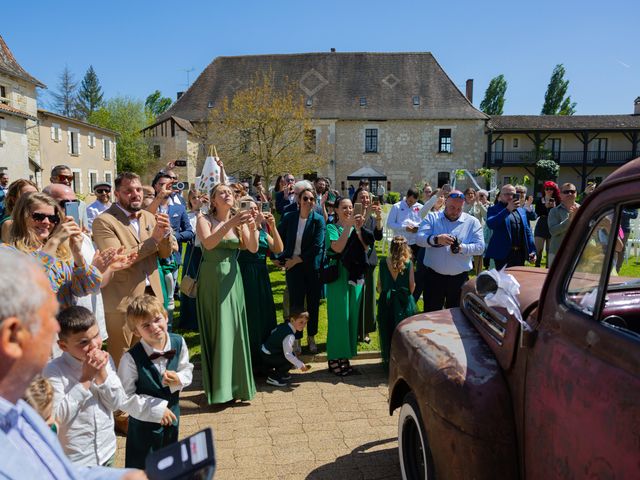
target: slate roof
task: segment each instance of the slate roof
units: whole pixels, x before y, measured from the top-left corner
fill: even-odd
[[[0,36],[0,73],[4,73],[11,76],[19,78],[42,88],[46,88],[46,85],[41,82],[26,72],[19,64],[8,47],[1,35]]]
[[[86,127],[89,129],[108,133],[116,136],[120,135],[119,132],[77,119],[69,117],[45,110],[41,109],[38,109],[38,116],[47,117],[51,117],[55,119],[59,119],[66,122]]]
[[[508,115],[491,117],[487,124],[487,128],[494,131],[557,131],[596,130],[619,130],[640,129],[640,115],[625,115]]]
[[[0,103],[0,113],[4,113],[35,121],[37,121],[37,118],[33,116],[28,113],[3,103]]]
[[[347,176],[347,180],[355,180],[363,178],[372,178],[387,179],[386,175],[369,166],[364,166]]]
[[[206,118],[210,110],[209,105],[217,106],[227,97],[248,84],[259,71],[273,72],[276,86],[284,84],[285,77],[298,84],[301,96],[312,101],[312,119],[350,119],[373,120],[410,119],[470,119],[483,120],[489,118],[471,104],[443,70],[431,53],[332,53],[318,53],[217,57],[199,76],[191,86],[158,120],[176,116],[192,121],[198,121]],[[413,106],[413,96],[420,96],[420,105]],[[361,106],[361,97],[366,98],[366,106]]]

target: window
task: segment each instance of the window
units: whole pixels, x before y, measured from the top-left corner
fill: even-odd
[[[153,145],[153,152],[154,158],[160,158],[161,156],[161,146],[159,145]]]
[[[107,138],[103,138],[103,155],[105,160],[110,160],[111,158],[111,141]]]
[[[207,108],[212,108],[214,107],[214,103],[213,101],[209,101],[207,105]]]
[[[89,173],[89,186],[90,192],[93,192],[94,187],[97,182],[98,172],[95,170],[90,170]]]
[[[498,161],[502,161],[504,156],[504,140],[502,139],[498,139],[494,141],[493,148],[493,154],[494,160]]]
[[[310,129],[305,132],[305,149],[306,153],[315,153],[316,151],[316,130],[314,129]]]
[[[109,183],[109,184],[113,185],[112,178],[112,172],[109,171],[105,171],[104,174],[104,181]]]
[[[561,139],[559,138],[549,138],[551,139],[547,139],[547,148],[551,153],[553,161],[554,160],[558,161],[560,156],[561,146]]]
[[[90,148],[94,148],[95,146],[95,133],[91,132],[89,132],[88,137],[88,145]]]
[[[56,142],[60,142],[61,140],[61,129],[59,124],[53,123],[51,126],[51,139]]]
[[[306,99],[306,103],[305,103],[307,107],[311,107],[313,104],[313,99],[309,97],[309,98]]]
[[[519,148],[519,138],[513,138],[512,141],[512,148],[516,149]]]
[[[608,138],[596,138],[591,141],[591,149],[594,153],[593,160],[606,160],[606,156],[608,144]]]
[[[420,104],[420,97],[416,95],[412,97],[412,102],[414,106],[419,106]]]
[[[439,153],[451,153],[451,129],[439,129]]]
[[[171,136],[174,137],[175,137],[175,122],[172,118],[171,123]]]
[[[7,87],[3,85],[0,85],[0,103],[8,104],[9,102],[7,95]]]
[[[80,154],[79,131],[76,129],[72,129],[70,128],[68,132],[69,136],[68,141],[68,152],[72,155],[76,155],[76,156]]]
[[[6,129],[5,125],[5,121],[4,117],[0,117],[0,144],[1,146],[4,142],[4,130]]]
[[[378,153],[378,129],[365,129],[365,153]]]
[[[79,169],[72,169],[73,179],[72,183],[72,187],[75,193],[77,194],[82,193],[82,187],[81,170]]]
[[[438,172],[437,181],[438,188],[441,188],[444,184],[449,184],[450,180],[450,172]]]
[[[367,106],[367,100],[365,96],[361,96],[359,100],[360,106],[363,107]]]

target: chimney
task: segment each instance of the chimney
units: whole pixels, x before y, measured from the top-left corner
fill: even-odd
[[[640,96],[636,98],[634,102],[634,115],[640,115]]]
[[[333,53],[337,52],[336,51],[336,49],[332,47],[331,49],[330,47],[330,52]]]
[[[470,103],[473,103],[473,79],[468,79],[466,82],[466,97]]]
[[[179,100],[182,96],[184,93],[184,91],[180,91],[178,92],[177,93],[177,100]]]

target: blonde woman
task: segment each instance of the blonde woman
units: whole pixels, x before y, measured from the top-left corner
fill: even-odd
[[[238,250],[244,248],[255,254],[258,250],[259,233],[251,211],[236,212],[234,208],[235,200],[232,188],[224,184],[217,184],[212,188],[210,196],[210,210],[207,215],[197,214],[196,231],[203,250],[197,289],[197,315],[201,341],[203,386],[210,404],[223,403],[233,400],[251,400],[256,392],[252,368],[243,283],[237,260]]]
[[[21,251],[32,255],[42,262],[53,290],[57,297],[61,310],[75,304],[75,298],[99,293],[102,280],[100,272],[95,266],[86,264],[81,250],[83,241],[82,231],[71,217],[65,217],[59,204],[51,197],[44,193],[35,192],[20,196],[12,214],[13,220],[11,227],[9,244]]]
[[[380,263],[378,287],[380,294],[378,302],[378,313],[377,317],[381,351],[383,362],[385,369],[388,364],[392,335],[397,325],[406,318],[416,313],[416,305],[412,294],[415,287],[414,273],[411,258],[412,253],[404,236],[394,236],[390,246],[390,252],[385,261]]]

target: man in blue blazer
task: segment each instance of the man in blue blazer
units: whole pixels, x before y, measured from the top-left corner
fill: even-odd
[[[64,479],[81,480],[126,478],[131,480],[146,478],[143,472],[139,471],[99,467],[86,468],[75,465],[66,457],[56,436],[38,413],[21,399],[33,378],[41,372],[49,358],[54,340],[59,328],[55,315],[58,309],[58,304],[42,268],[28,256],[8,247],[0,247],[0,263],[4,267],[0,274],[0,301],[4,306],[0,315],[0,479]]]
[[[309,314],[309,320],[307,324],[307,333],[309,349],[313,354],[316,349],[315,338],[318,328],[318,317],[321,288],[319,277],[319,272],[322,260],[325,235],[325,224],[323,216],[314,211],[316,196],[312,184],[306,180],[296,183],[297,199],[300,208],[285,214],[281,220],[278,229],[284,245],[283,253],[279,257],[286,270],[286,281],[289,292],[290,311],[304,311],[306,302],[306,310]]]
[[[485,253],[485,257],[494,259],[496,269],[500,270],[505,266],[523,266],[527,260],[533,263],[536,259],[536,250],[532,233],[527,218],[527,211],[520,206],[524,201],[516,196],[516,189],[513,185],[505,184],[501,190],[498,203],[490,207],[487,212],[487,225],[493,232],[487,249]]]
[[[291,205],[295,205],[296,201],[294,191],[295,178],[292,174],[288,173],[283,176],[286,183],[284,189],[276,193],[275,200],[275,207],[278,214],[283,215],[285,208]]]

